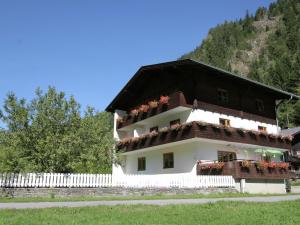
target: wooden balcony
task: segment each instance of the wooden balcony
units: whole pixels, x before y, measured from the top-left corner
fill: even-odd
[[[157,132],[145,134],[141,136],[122,140],[118,142],[117,146],[119,150],[123,150],[127,152],[151,147],[184,140],[195,138],[200,138],[233,142],[278,148],[290,150],[291,146],[291,140],[287,137],[278,136],[271,134],[261,133],[237,128],[233,128],[223,127],[219,125],[211,124],[200,122],[189,122],[191,123],[182,124],[177,127],[173,128],[166,128]]]
[[[146,112],[141,112],[136,116],[134,116],[128,115],[123,118],[123,122],[118,122],[117,127],[119,129],[130,125],[162,113],[180,106],[190,108],[192,108],[192,106],[188,104],[187,103],[184,94],[181,92],[175,92],[169,96],[170,98],[168,104],[159,104],[157,108],[151,108]]]
[[[222,169],[208,169],[204,166],[200,164],[197,165],[197,175],[232,175],[234,178],[239,179],[265,179],[274,180],[283,179],[287,179],[291,178],[291,174],[289,170],[290,169],[274,168],[264,168],[262,169],[257,167],[254,162],[252,162],[250,167],[243,167],[241,161],[232,161],[230,162],[226,162],[223,167]]]

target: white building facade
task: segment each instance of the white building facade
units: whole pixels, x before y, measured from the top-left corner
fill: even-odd
[[[194,176],[203,175],[232,175],[239,185],[237,189],[252,193],[258,192],[279,193],[285,193],[285,181],[288,177],[284,154],[290,147],[290,138],[279,135],[280,129],[276,124],[275,103],[269,103],[278,97],[288,98],[291,94],[281,92],[250,81],[241,79],[221,70],[216,72],[215,68],[189,60],[184,60],[158,66],[154,64],[154,69],[157,69],[162,79],[171,72],[165,73],[166,67],[173,71],[175,66],[182,66],[177,72],[177,81],[165,87],[172,90],[164,90],[163,82],[151,77],[152,84],[161,85],[156,91],[149,90],[149,94],[143,98],[137,94],[136,98],[141,100],[130,102],[134,97],[130,90],[141,86],[148,90],[149,84],[140,84],[137,80],[143,81],[143,76],[147,75],[147,70],[137,73],[110,105],[107,110],[114,113],[114,138],[117,143],[116,150],[119,154],[119,161],[113,165],[113,174],[118,175],[140,174],[144,175],[173,174]],[[256,92],[251,92],[250,97],[240,97],[235,91],[239,92],[243,91],[242,87],[237,89],[226,86],[227,80],[235,86],[240,83],[247,86],[251,84]],[[187,75],[181,75],[186,67],[193,68],[186,71],[201,74],[201,79],[177,86],[181,78],[184,83]],[[200,87],[210,73],[226,75],[219,89],[218,84],[220,77],[216,77],[216,87],[212,86],[213,81],[207,80],[207,86]],[[270,100],[268,96],[259,96],[259,93],[265,89],[276,96]],[[209,87],[202,95],[197,93]],[[199,71],[193,69],[199,65]],[[215,97],[210,90],[215,90]],[[192,92],[189,87],[197,89]],[[247,106],[248,101],[252,108]],[[210,97],[205,97],[205,92]],[[257,114],[252,112],[257,109]]]

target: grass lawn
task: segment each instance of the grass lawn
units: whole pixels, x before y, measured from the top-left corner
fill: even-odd
[[[293,181],[291,182],[291,186],[300,186],[300,181],[298,179],[297,181]]]
[[[0,198],[0,202],[51,202],[72,201],[97,201],[108,200],[106,201],[113,200],[141,200],[146,199],[144,200],[161,199],[182,199],[205,198],[213,198],[236,197],[242,197],[265,196],[276,196],[276,194],[267,194],[269,195],[263,194],[257,194],[237,193],[218,193],[214,194],[189,194],[183,195],[185,194],[173,195],[165,195],[143,196],[135,196],[113,197],[98,197],[92,196],[70,197],[66,197],[62,198],[56,197],[48,197],[20,198]],[[280,195],[287,195],[285,194],[277,194],[277,196]]]
[[[222,202],[200,205],[183,205],[161,206],[147,206],[143,205],[125,206],[114,206],[110,207],[106,206],[77,208],[61,208],[14,210],[0,210],[0,224],[10,225],[14,224],[19,225],[68,225],[103,224],[107,225],[116,224],[124,225],[147,224],[157,225],[162,224],[178,224],[187,225],[191,224],[216,225],[248,225],[258,224],[261,225],[283,225],[299,224],[300,218],[300,201],[291,201],[289,202],[265,203]]]

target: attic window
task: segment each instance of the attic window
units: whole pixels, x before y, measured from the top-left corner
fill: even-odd
[[[219,121],[219,123],[225,127],[230,127],[230,120],[228,119],[220,118]]]
[[[218,95],[218,100],[222,103],[228,103],[229,98],[228,97],[228,91],[224,89],[220,89],[220,87],[217,91]]]
[[[256,107],[257,111],[262,112],[264,111],[264,102],[260,99],[256,99]]]
[[[258,126],[258,130],[264,132],[268,131],[267,130],[267,128],[263,126]]]

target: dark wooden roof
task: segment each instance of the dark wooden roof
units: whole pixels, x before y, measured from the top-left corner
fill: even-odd
[[[274,100],[294,98],[299,100],[298,96],[264,84],[242,77],[221,69],[203,63],[188,59],[184,60],[181,60],[145,66],[141,67],[109,105],[107,106],[106,111],[112,112],[117,109],[126,110],[136,106],[142,102],[152,98],[157,98],[161,95],[165,94],[169,94],[175,91],[182,91],[187,94],[188,100],[193,100],[199,92],[199,84],[213,85],[216,83],[226,83],[235,86],[242,90],[245,89],[260,93],[260,94],[267,95]]]

